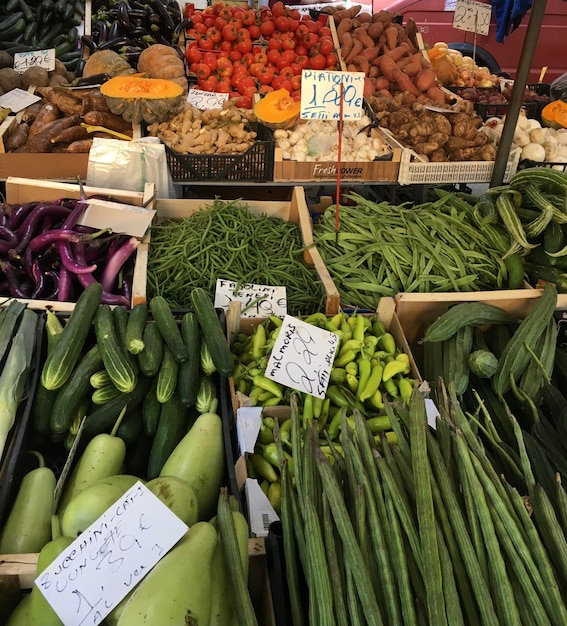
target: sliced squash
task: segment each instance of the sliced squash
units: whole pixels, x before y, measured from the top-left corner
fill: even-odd
[[[557,129],[563,128],[567,128],[567,102],[560,100],[554,100],[548,104],[542,109],[541,116],[543,125]]]
[[[180,110],[185,98],[184,91],[181,85],[171,80],[155,78],[149,78],[141,75],[115,76],[102,84],[100,90],[112,112],[123,117],[127,121],[133,123],[140,123],[144,121],[149,124],[168,120]]]
[[[273,129],[289,129],[296,125],[300,117],[300,103],[294,100],[291,96],[289,91],[284,88],[281,88],[268,93],[255,103],[254,108],[254,112],[258,120],[267,127]]]
[[[121,54],[109,49],[107,50],[98,50],[91,54],[86,60],[82,75],[85,78],[95,75],[102,74],[106,74],[112,77],[121,75],[137,73],[136,71]]]

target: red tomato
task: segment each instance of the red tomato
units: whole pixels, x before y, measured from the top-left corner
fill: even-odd
[[[268,93],[272,91],[274,91],[274,87],[270,84],[261,84],[258,89],[258,93],[263,94]]]
[[[251,38],[250,31],[246,28],[242,27],[238,29],[237,30],[237,38],[239,41],[243,39],[246,39],[251,40]]]
[[[235,49],[232,49],[229,54],[229,58],[233,61],[238,61],[241,59],[242,55],[242,54],[239,50]]]
[[[253,45],[251,39],[242,39],[236,43],[236,48],[239,52],[243,54],[248,53],[252,50]]]
[[[285,89],[289,92],[293,91],[293,86],[291,82],[288,78],[281,76],[275,77],[279,79],[280,79],[277,83],[277,88],[272,82],[272,86],[276,89]]]
[[[294,75],[290,80],[291,83],[294,91],[300,89],[301,81],[301,75]]]
[[[244,76],[240,81],[236,87],[236,90],[242,95],[244,95],[245,91],[250,88],[256,89],[256,82],[252,76]]]
[[[248,26],[247,27],[253,40],[259,39],[261,35],[261,30],[259,25],[255,24],[252,24]]]
[[[203,57],[202,62],[207,64],[211,69],[211,72],[213,72],[217,69],[218,65],[218,58],[216,54],[212,52],[208,52],[204,53]]]
[[[275,75],[275,68],[271,67],[262,66],[257,75],[256,76],[260,84],[270,84],[273,79]]]
[[[292,68],[295,75],[301,75],[303,68],[301,65],[296,62],[295,62],[290,65],[291,69]]]
[[[308,56],[304,55],[297,55],[295,59],[295,63],[301,66],[302,69],[308,68],[309,64],[309,60]]]
[[[201,62],[196,65],[195,72],[198,78],[204,80],[210,77],[212,70],[210,66],[207,63]]]
[[[233,48],[233,46],[232,42],[224,40],[220,44],[220,49],[221,51],[229,53]]]
[[[201,35],[203,35],[207,30],[207,28],[204,23],[196,23],[194,27],[195,31]]]
[[[207,35],[203,35],[200,40],[199,43],[200,47],[205,50],[212,50],[214,47],[215,43],[211,37]]]
[[[295,75],[292,67],[290,66],[285,66],[279,70],[279,75],[282,76],[287,79],[291,80],[291,78]]]
[[[323,55],[327,56],[329,54],[334,51],[334,45],[331,37],[325,37],[320,37],[320,51]]]
[[[209,28],[213,27],[214,25],[214,19],[215,19],[212,15],[204,18],[203,22],[206,27]]]
[[[238,32],[236,28],[231,24],[226,24],[222,30],[222,37],[225,41],[230,42],[236,41],[238,36]]]
[[[274,17],[284,16],[286,13],[286,8],[284,4],[281,0],[277,0],[272,6],[271,8],[272,14]]]
[[[232,87],[228,79],[223,79],[218,82],[214,90],[218,93],[228,93],[232,91]]]
[[[288,31],[291,32],[295,33],[299,25],[299,21],[297,20],[292,19],[288,17]]]
[[[214,27],[221,31],[222,31],[223,27],[227,24],[227,22],[224,18],[220,17],[216,17],[214,21]]]
[[[232,17],[229,21],[230,24],[234,25],[237,30],[239,30],[243,27],[242,22],[240,19],[235,19],[237,18]]]
[[[310,32],[308,27],[307,26],[304,22],[302,22],[298,24],[296,31],[296,36],[299,37],[304,37],[308,33]]]
[[[321,26],[318,32],[318,33],[321,37],[326,36],[331,36],[331,29],[327,26]]]
[[[229,59],[219,59],[217,71],[218,75],[223,78],[229,78],[233,75],[234,71],[234,67],[232,63]]]
[[[215,91],[216,83],[210,76],[208,79],[200,81],[197,82],[199,88],[205,91],[213,92]]]
[[[294,50],[287,49],[287,50],[282,51],[281,56],[288,60],[288,65],[295,61],[297,55],[296,54]]]
[[[238,97],[235,97],[235,105],[240,108],[249,109],[253,108],[252,107],[252,98],[249,96],[241,95],[243,96],[238,95]]]
[[[310,32],[303,38],[303,42],[306,48],[309,49],[314,45],[318,43],[319,39],[318,35],[314,32]]]
[[[268,63],[268,57],[266,53],[262,51],[261,51],[254,53],[254,61],[258,63],[261,63],[265,65]]]
[[[267,49],[272,49],[281,50],[283,46],[282,40],[280,38],[276,37],[272,37],[268,39]]]
[[[221,9],[223,9],[225,6],[224,2],[218,1],[213,3],[212,2],[211,9],[212,7],[212,12],[218,15]]]
[[[327,68],[327,60],[324,55],[319,53],[309,59],[309,68],[316,70],[321,70]]]
[[[274,33],[276,29],[276,25],[272,21],[271,19],[266,20],[260,24],[260,31],[264,37],[269,37],[274,34]]]
[[[301,15],[300,11],[297,9],[288,9],[287,14],[288,17],[293,20],[299,22]]]
[[[296,46],[294,50],[297,56],[307,56],[308,52],[307,48],[302,44],[296,45]]]
[[[240,60],[240,63],[246,67],[249,67],[254,61],[253,55],[249,52],[243,54]]]
[[[229,6],[225,6],[220,9],[218,16],[223,18],[223,19],[228,21],[232,16],[232,13]]]
[[[321,26],[320,22],[311,20],[306,22],[308,28],[310,32],[314,33],[318,33],[319,30]]]
[[[276,64],[278,59],[280,55],[279,51],[275,49],[269,49],[267,53],[267,57],[269,62],[273,64]]]
[[[294,50],[296,43],[295,39],[292,37],[287,36],[282,39],[282,44],[283,50]]]
[[[277,29],[281,32],[287,32],[289,29],[289,22],[288,18],[283,15],[280,16],[276,18],[276,22],[275,24]]]
[[[260,72],[260,71],[264,69],[264,64],[256,62],[253,62],[249,67],[249,73],[253,76],[257,78]]]
[[[332,52],[326,56],[326,60],[327,66],[325,66],[329,69],[333,69],[337,67],[338,65],[338,58],[336,53]]]
[[[242,17],[242,21],[243,25],[249,26],[256,23],[256,16],[254,10],[250,9],[244,12]]]
[[[300,90],[294,90],[294,91],[290,93],[290,95],[294,101],[299,102],[301,101],[301,94]]]
[[[281,70],[281,69],[289,66],[291,62],[289,59],[282,54],[280,54],[280,56],[276,62],[275,64],[278,69]]]
[[[194,63],[199,63],[202,59],[202,52],[195,46],[188,46],[185,51],[185,58],[189,64]]]
[[[191,18],[192,23],[193,21],[193,25],[195,25],[198,23],[203,23],[203,16],[199,13],[195,12]]]

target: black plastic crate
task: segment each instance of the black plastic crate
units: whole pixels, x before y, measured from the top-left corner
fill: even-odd
[[[553,162],[538,162],[527,159],[519,162],[518,170],[531,168],[536,167],[552,168],[564,172],[562,173],[567,173],[567,163]]]
[[[234,155],[226,154],[185,154],[177,153],[166,145],[165,148],[168,166],[174,182],[209,181],[241,181],[264,182],[273,180],[274,160],[274,142],[272,134],[268,128],[253,122],[250,127],[258,133],[255,143],[243,153]]]

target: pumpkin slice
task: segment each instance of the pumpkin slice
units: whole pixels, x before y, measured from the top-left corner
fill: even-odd
[[[567,128],[567,103],[560,100],[554,100],[548,104],[542,109],[541,116],[543,125],[549,127],[556,129]]]
[[[127,75],[136,73],[136,71],[121,54],[109,49],[107,50],[98,50],[91,54],[87,59],[81,76],[85,78],[95,75],[102,74],[106,74],[112,77],[122,75]]]
[[[258,120],[267,127],[273,129],[289,129],[295,126],[299,120],[300,116],[300,103],[294,100],[291,96],[289,91],[283,88],[268,93],[255,103],[254,108],[254,112]]]
[[[140,123],[144,121],[149,124],[168,120],[180,110],[185,98],[182,86],[172,80],[145,77],[140,75],[129,75],[127,76],[117,76],[110,79],[101,85],[100,92],[105,98],[110,110],[115,114],[120,115],[127,121],[133,123]]]

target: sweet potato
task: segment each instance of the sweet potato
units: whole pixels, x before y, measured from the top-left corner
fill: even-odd
[[[398,34],[399,32],[395,25],[391,25],[386,28],[384,32],[386,36],[386,45],[389,50],[393,50],[398,44]]]
[[[370,61],[370,62],[377,57],[379,53],[378,48],[374,47],[369,47],[371,48],[365,48],[360,54]]]
[[[389,79],[389,80],[393,80],[394,73],[398,68],[396,63],[388,54],[384,54],[379,57],[379,65],[382,75]]]
[[[421,69],[421,64],[417,62],[412,60],[410,56],[409,62],[404,65],[403,68],[404,72],[409,76],[412,77],[418,74],[418,73],[422,68]]]
[[[379,76],[379,68],[375,65],[370,65],[368,76],[371,78],[384,78]]]
[[[408,55],[408,51],[406,47],[402,45],[400,45],[384,53],[397,62],[404,57]]]
[[[384,30],[384,26],[382,22],[376,21],[371,24],[368,28],[368,34],[375,42],[380,36]]]
[[[334,20],[337,25],[345,19],[351,19],[347,9],[343,9],[337,11],[333,13],[333,18]]]
[[[415,78],[415,85],[419,91],[423,92],[427,92],[429,88],[436,85],[436,76],[435,72],[431,67],[426,69],[421,69],[417,74]]]
[[[393,12],[386,10],[380,10],[372,15],[372,22],[381,22],[386,29],[391,23],[395,15]]]
[[[371,13],[364,12],[357,14],[356,18],[359,22],[360,23],[365,23],[367,22],[372,23],[372,18],[370,14]]]
[[[407,91],[415,95],[419,95],[420,91],[409,76],[399,69],[395,69],[392,75],[393,80],[397,83],[401,91]]]
[[[390,81],[384,76],[379,76],[374,80],[374,84],[377,91],[379,91],[385,89],[389,90],[390,88]]]
[[[362,51],[364,46],[361,40],[353,37],[353,43],[352,48],[349,53],[344,60],[346,64],[350,63],[353,57],[358,55]]]
[[[353,18],[357,16],[360,12],[363,6],[359,4],[351,6],[347,11],[349,17]]]
[[[434,102],[442,106],[446,104],[446,96],[444,91],[437,85],[433,85],[426,92],[428,97]]]
[[[357,69],[353,71],[363,72],[367,76],[368,76],[370,65],[370,63],[368,59],[361,55],[355,55],[351,60],[351,65],[354,65]]]
[[[363,97],[368,97],[373,96],[376,90],[373,82],[370,78],[366,77],[364,80]]]
[[[340,52],[341,57],[345,62],[353,47],[354,41],[351,33],[346,31],[343,35],[341,43]]]
[[[353,34],[353,38],[358,39],[362,42],[364,48],[371,48],[375,46],[375,42],[368,34],[368,24],[365,24],[354,29]]]
[[[342,43],[344,34],[348,32],[349,34],[352,30],[352,19],[347,17],[341,20],[336,28],[337,36],[340,43]]]

